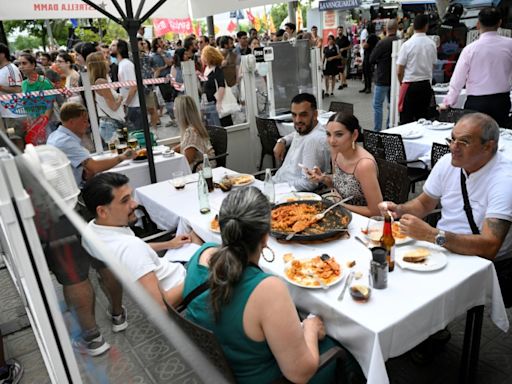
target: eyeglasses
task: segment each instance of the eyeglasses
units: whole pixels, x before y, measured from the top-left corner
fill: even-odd
[[[445,140],[448,145],[451,146],[459,145],[463,147],[467,147],[472,144],[471,143],[470,141],[463,139],[458,139],[446,138]]]

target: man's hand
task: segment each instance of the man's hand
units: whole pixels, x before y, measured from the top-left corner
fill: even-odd
[[[450,106],[443,103],[440,103],[437,108],[439,110],[437,111],[442,111],[446,110],[450,108]]]
[[[400,220],[400,230],[403,234],[413,238],[413,239],[420,240],[428,241],[433,243],[438,232],[436,228],[431,227],[430,225],[419,218],[410,214],[404,214]]]
[[[379,202],[378,207],[382,216],[387,213],[390,212],[394,219],[398,219],[400,216],[399,207],[400,206],[395,203],[390,201],[384,201],[380,203]]]
[[[132,149],[128,149],[120,155],[121,162],[122,161],[130,159],[135,159],[137,156],[137,152]]]
[[[286,145],[281,141],[276,143],[273,150],[274,154],[274,157],[279,161],[283,161],[285,156],[286,150]]]
[[[177,235],[172,239],[168,242],[168,249],[175,249],[180,248],[184,245],[191,242],[191,238],[189,234],[185,235]]]

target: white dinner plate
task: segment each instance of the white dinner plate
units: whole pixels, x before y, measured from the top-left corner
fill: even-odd
[[[415,129],[401,134],[402,138],[405,139],[415,139],[419,138],[423,136],[423,133],[419,130]]]
[[[453,123],[434,122],[433,123],[428,125],[424,125],[427,129],[434,130],[445,130],[452,129],[454,125]]]
[[[395,236],[395,245],[400,246],[411,242],[415,240],[414,239],[410,237],[406,236],[405,238],[396,238]],[[380,230],[380,233],[375,233],[373,237],[372,235],[371,237],[363,232],[362,233],[373,245],[373,242],[378,242],[381,236],[382,236],[382,232]]]
[[[321,201],[322,197],[319,195],[314,193],[306,192],[289,192],[291,193],[287,193],[279,195],[276,200],[276,204],[279,204],[289,202],[308,200]]]
[[[292,284],[299,287],[313,289],[320,289],[324,288],[320,285],[316,286],[308,285],[301,284],[301,283],[290,279],[286,274],[286,270],[291,267],[291,264],[293,260],[308,260],[308,258],[297,258],[291,260],[285,264],[285,269],[283,275],[284,279],[291,284]],[[340,266],[340,275],[327,284],[324,284],[328,287],[330,287],[338,283],[343,279],[344,273],[344,269],[339,261],[334,257],[336,261]]]
[[[229,178],[232,183],[233,187],[240,187],[249,185],[255,182],[255,178],[253,175],[247,174],[237,174],[235,175],[230,175]],[[248,180],[241,182],[237,182],[238,178],[242,178],[241,177]]]
[[[410,246],[398,248],[396,250],[395,259],[396,263],[403,269],[408,269],[416,271],[426,272],[431,271],[435,271],[441,269],[445,267],[448,261],[447,257],[443,252],[429,248],[427,248],[430,252],[430,254],[424,262],[420,263],[415,263],[407,262],[403,260],[404,255],[408,252],[418,248],[424,248],[426,247]]]

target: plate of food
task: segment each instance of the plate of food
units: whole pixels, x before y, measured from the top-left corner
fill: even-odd
[[[396,263],[403,269],[408,269],[418,271],[433,271],[441,269],[445,267],[448,261],[446,256],[443,252],[425,247],[408,246],[401,248],[396,249]]]
[[[247,174],[239,174],[235,175],[229,176],[227,178],[231,183],[233,187],[237,187],[246,186],[251,184],[255,181],[255,177],[253,175]]]
[[[292,202],[308,200],[313,201],[321,201],[322,199],[323,198],[319,195],[314,193],[308,192],[292,192],[288,193],[285,193],[278,196],[276,200],[276,204],[279,204],[287,202]]]
[[[339,282],[343,276],[343,271],[340,265],[335,258],[325,254],[307,258],[294,258],[285,264],[284,275],[285,279],[292,284],[301,287],[315,289],[329,287]]]
[[[215,233],[220,233],[220,226],[219,222],[218,215],[214,215],[216,216],[211,220],[210,225],[210,230]]]
[[[346,230],[352,218],[352,214],[344,207],[338,206],[329,211],[322,220],[316,221],[315,218],[316,214],[321,213],[333,203],[323,200],[321,201],[311,201],[289,202],[278,204],[273,207],[271,215],[271,235],[277,239],[285,239],[291,234],[295,234],[290,240],[305,241],[320,240],[329,238],[338,233]]]
[[[144,148],[137,151],[137,156],[131,161],[136,162],[143,162],[147,160],[147,150],[148,149]]]
[[[392,222],[392,230],[393,236],[395,240],[395,245],[400,245],[412,242],[414,239],[403,234],[400,230],[400,226],[399,222]],[[374,243],[379,243],[382,236],[382,229],[378,228],[372,228],[368,230],[362,230],[363,234],[371,241]]]

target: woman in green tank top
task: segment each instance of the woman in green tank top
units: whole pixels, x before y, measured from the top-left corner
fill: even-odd
[[[220,343],[238,383],[268,383],[283,375],[292,382],[306,382],[329,383],[334,380],[335,364],[328,366],[315,375],[319,362],[319,354],[336,343],[326,337],[323,322],[319,317],[308,318],[301,323],[286,284],[277,277],[265,273],[257,267],[260,255],[268,240],[270,229],[270,206],[265,196],[255,187],[233,190],[225,199],[220,209],[219,218],[222,237],[222,246],[206,242],[189,261],[183,296],[187,295],[203,282],[208,281],[210,288],[198,296],[187,306],[187,317],[194,322],[213,331]]]

